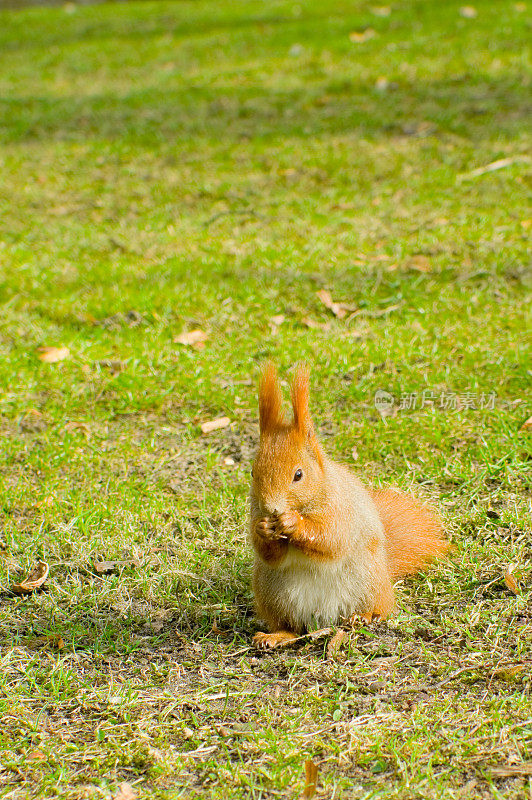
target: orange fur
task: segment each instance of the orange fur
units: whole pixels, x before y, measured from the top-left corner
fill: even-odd
[[[369,621],[388,618],[394,606],[393,579],[419,570],[433,559],[446,553],[449,547],[438,515],[413,497],[393,489],[375,490],[365,487],[350,470],[326,457],[315,435],[309,411],[309,372],[302,364],[296,370],[291,386],[293,421],[286,421],[282,409],[282,397],[276,370],[270,361],[263,371],[259,392],[260,440],[253,467],[250,497],[250,538],[255,551],[253,586],[257,612],[267,623],[271,633],[256,635],[256,646],[274,647],[314,624],[336,624],[355,615]]]
[[[390,575],[394,578],[417,572],[434,559],[444,555],[451,545],[445,540],[443,527],[438,515],[413,497],[392,488],[381,490],[372,490],[371,494],[384,527],[386,536],[386,546]]]
[[[261,433],[271,431],[283,424],[284,417],[282,411],[282,397],[275,365],[271,361],[266,364],[262,374],[259,390],[259,420]]]
[[[311,431],[311,423],[309,411],[309,369],[304,365],[300,364],[297,368],[291,384],[291,397],[294,419],[294,428],[303,436]]]

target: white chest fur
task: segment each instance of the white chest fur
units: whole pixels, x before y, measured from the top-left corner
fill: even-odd
[[[348,563],[345,559],[320,563],[303,555],[291,547],[282,565],[278,570],[277,582],[283,605],[290,610],[290,615],[297,628],[304,626],[310,629],[336,623],[356,612],[365,594],[364,577],[353,572],[352,562]]]

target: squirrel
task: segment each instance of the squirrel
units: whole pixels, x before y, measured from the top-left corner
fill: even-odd
[[[367,487],[346,467],[328,458],[317,440],[309,411],[309,369],[303,365],[298,365],[291,383],[292,421],[287,422],[282,410],[282,396],[276,367],[269,361],[263,370],[259,388],[259,445],[253,465],[250,495],[250,539],[254,550],[253,589],[257,614],[268,624],[269,632],[257,632],[253,640],[256,647],[266,649],[283,645],[309,629],[353,621],[359,617],[365,622],[387,619],[395,603],[393,579],[418,571],[430,561],[445,554],[450,546],[437,513],[412,496],[393,488],[379,490]]]

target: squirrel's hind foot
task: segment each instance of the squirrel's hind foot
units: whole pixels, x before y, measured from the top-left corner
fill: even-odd
[[[256,648],[265,650],[274,649],[282,646],[297,638],[297,634],[284,630],[271,633],[258,632],[253,638],[253,643]]]

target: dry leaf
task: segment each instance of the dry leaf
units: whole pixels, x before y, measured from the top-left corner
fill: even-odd
[[[334,660],[337,656],[339,652],[346,635],[346,632],[340,628],[336,632],[329,642],[327,646],[327,658],[330,660]]]
[[[526,775],[532,776],[532,762],[526,762],[521,764],[503,766],[491,768],[491,774],[495,777],[508,777]]]
[[[60,634],[51,634],[35,637],[27,642],[27,646],[32,649],[37,649],[45,647],[52,649],[60,650],[64,648],[64,641]]]
[[[70,353],[69,349],[65,347],[42,346],[42,347],[37,348],[38,358],[42,361],[48,363],[54,363],[65,359],[69,357]]]
[[[349,34],[349,38],[352,43],[362,43],[376,36],[376,32],[373,28],[368,28],[363,31],[354,31]]]
[[[47,760],[47,756],[41,751],[37,750],[32,750],[27,757],[28,760],[31,761],[43,760]]]
[[[55,499],[54,495],[49,495],[45,497],[42,500],[35,503],[35,508],[49,507],[53,505],[55,501]]]
[[[504,575],[504,581],[508,589],[513,593],[517,595],[520,594],[520,588],[518,583],[514,577],[512,573],[516,565],[510,564],[507,568]]]
[[[206,434],[216,430],[225,428],[229,426],[231,421],[228,417],[221,417],[216,419],[205,422],[201,424],[201,429],[202,433]]]
[[[44,584],[49,574],[49,567],[47,563],[39,560],[36,566],[28,576],[21,582],[12,586],[11,589],[15,594],[29,594]]]
[[[370,9],[373,14],[380,17],[386,17],[390,16],[391,12],[391,6],[377,6]]]
[[[139,561],[135,559],[129,560],[105,561],[98,561],[94,562],[94,570],[99,575],[109,574],[115,572],[120,567],[133,567],[137,568],[141,566]]]
[[[301,321],[304,326],[311,329],[315,329],[330,330],[330,323],[325,322],[325,323],[318,322],[308,317],[304,317]]]
[[[234,466],[235,464],[235,460],[231,457],[225,457],[223,462],[225,466]]]
[[[409,264],[409,267],[418,271],[427,273],[431,271],[431,263],[428,257],[422,254],[417,254],[411,257]]]
[[[312,760],[305,760],[305,786],[303,794],[303,798],[311,798],[315,795],[317,787],[318,767]]]
[[[71,433],[77,431],[78,431],[84,435],[87,440],[90,436],[90,431],[89,427],[86,423],[82,422],[70,421],[64,426],[64,430]]]
[[[36,418],[41,418],[42,416],[42,412],[34,408],[29,408],[24,414],[25,418],[30,416]]]
[[[118,789],[116,793],[113,798],[113,800],[135,800],[137,796],[137,792],[131,784],[127,782],[123,782],[119,784]]]
[[[492,677],[498,677],[508,681],[513,681],[514,678],[526,668],[526,664],[518,664],[516,665],[511,665],[497,668],[492,672]]]
[[[281,314],[274,316],[270,318],[270,322],[273,326],[277,327],[281,325],[285,320],[285,316]]]
[[[352,448],[351,455],[354,461],[358,460],[359,456],[358,450],[357,450],[356,446]]]
[[[191,331],[180,334],[173,339],[173,342],[181,345],[194,347],[197,349],[201,349],[205,346],[205,342],[209,337],[208,333],[200,329],[196,329]]]
[[[475,7],[471,6],[464,6],[460,8],[460,15],[464,17],[465,18],[467,18],[471,19],[476,17],[477,15],[477,11]]]
[[[532,417],[530,417],[520,426],[520,430],[525,430],[530,427],[532,426]]]
[[[347,304],[334,302],[329,291],[323,289],[316,292],[317,296],[321,301],[337,318],[344,319],[348,311],[354,311],[355,307],[351,305]]]

